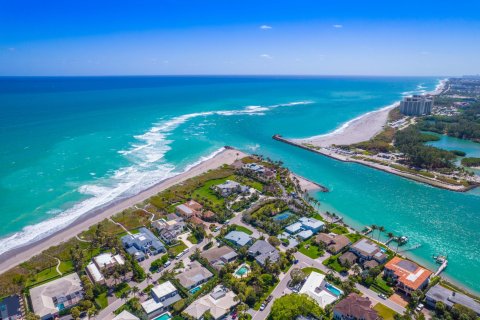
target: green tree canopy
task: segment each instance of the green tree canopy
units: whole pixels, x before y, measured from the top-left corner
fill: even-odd
[[[302,294],[289,294],[281,297],[275,300],[272,307],[271,312],[268,318],[270,320],[275,320],[294,319],[299,316],[305,316],[312,315],[316,317],[320,317],[322,315],[323,311],[319,305],[313,300],[306,295]]]

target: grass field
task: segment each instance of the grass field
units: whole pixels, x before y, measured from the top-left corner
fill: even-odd
[[[195,190],[192,195],[195,200],[204,204],[205,200],[209,202],[214,206],[219,206],[223,207],[225,205],[225,201],[223,197],[219,197],[211,188],[211,187],[222,183],[226,181],[229,177],[225,177],[227,178],[215,179],[207,181],[200,187]]]
[[[251,230],[243,226],[235,225],[236,224],[232,225],[232,226],[236,228],[235,229],[236,231],[240,231],[245,233],[249,235],[251,235],[254,233]]]
[[[387,307],[380,303],[378,303],[373,309],[377,311],[381,317],[385,320],[393,320],[396,313],[395,311]]]
[[[340,264],[338,260],[338,257],[342,254],[337,254],[339,255],[332,256],[329,258],[323,261],[323,264],[331,269],[340,273],[346,271],[347,269]]]
[[[313,267],[307,267],[302,269],[301,269],[306,275],[310,275],[312,272],[316,272],[321,274],[325,274],[325,272],[317,268]]]
[[[199,242],[197,238],[192,234],[190,234],[187,238],[187,240],[191,242],[193,244],[197,244]]]
[[[44,282],[48,280],[59,276],[58,272],[57,272],[55,267],[51,267],[51,268],[46,269],[36,274],[33,278],[28,280],[27,283],[27,287],[29,286],[33,286],[40,283]]]
[[[320,248],[312,243],[312,239],[309,239],[301,243],[298,251],[307,256],[313,259],[315,259],[321,256],[323,256],[324,252],[324,251],[320,249]]]
[[[95,300],[96,303],[103,309],[107,307],[108,305],[107,293],[105,292],[106,293],[101,293]]]
[[[186,244],[182,241],[180,240],[176,245],[169,248],[168,247],[168,251],[169,255],[174,257],[181,253],[184,250],[188,248]]]

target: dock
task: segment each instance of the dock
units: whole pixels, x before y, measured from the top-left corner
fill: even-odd
[[[446,268],[448,264],[448,260],[445,259],[434,274],[434,276],[436,276],[440,275],[441,272],[446,269]]]
[[[416,244],[412,246],[413,247],[408,248],[398,251],[398,253],[403,252],[414,250],[422,246],[420,245],[422,244]]]

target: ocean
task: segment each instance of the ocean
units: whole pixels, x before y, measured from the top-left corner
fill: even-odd
[[[445,274],[459,283],[480,292],[480,259],[477,252],[480,247],[480,191],[457,193],[438,189],[351,163],[343,163],[273,140],[272,136],[277,133],[289,138],[302,138],[334,131],[355,117],[391,104],[407,94],[432,91],[441,79],[412,77],[67,77],[47,77],[29,78],[0,78],[0,253],[41,238],[69,224],[89,211],[119,199],[131,196],[216,154],[226,145],[282,161],[295,172],[328,187],[331,192],[315,194],[324,209],[336,212],[344,217],[346,222],[360,229],[370,224],[383,225],[387,231],[408,236],[410,240],[408,247],[419,243],[420,248],[405,252],[432,268],[436,267],[431,255],[447,254],[450,262]],[[467,149],[480,150],[480,145],[468,144]]]

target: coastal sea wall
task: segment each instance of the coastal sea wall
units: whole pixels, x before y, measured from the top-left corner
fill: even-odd
[[[321,150],[321,147],[317,150],[304,145],[285,138],[278,134],[275,134],[272,138],[275,140],[316,153],[339,161],[356,163],[378,170],[389,173],[412,180],[430,185],[434,187],[451,191],[460,192],[466,192],[471,190],[477,187],[478,185],[461,186],[444,183],[424,177],[397,170],[396,169],[365,161],[354,159],[343,156],[336,153],[329,153]]]

